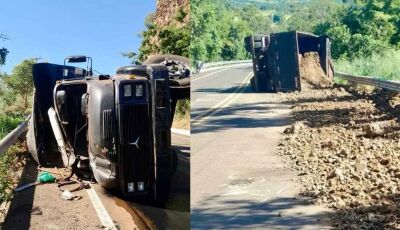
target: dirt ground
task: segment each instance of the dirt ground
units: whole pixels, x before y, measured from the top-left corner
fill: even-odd
[[[282,102],[293,103],[294,124],[284,132],[284,138],[280,144],[278,152],[286,158],[299,173],[304,189],[303,194],[315,198],[315,202],[323,204],[337,211],[334,218],[337,228],[348,229],[365,229],[400,228],[400,197],[399,193],[400,179],[400,127],[398,123],[400,112],[398,106],[400,98],[398,94],[380,90],[372,90],[356,88],[350,86],[342,87],[337,85],[331,88],[318,89],[308,85],[303,91],[290,94],[281,94]]]
[[[178,129],[182,129],[189,130],[190,128],[190,115],[188,112],[188,114],[182,117],[180,117],[177,115],[175,115],[173,122],[172,127]]]
[[[74,195],[83,197],[78,200],[69,201],[61,198],[61,192],[58,188],[56,183],[42,184],[31,187],[19,192],[16,192],[11,202],[10,202],[8,211],[5,217],[5,221],[1,225],[1,229],[102,229],[102,225],[93,207],[85,190],[74,192]],[[22,172],[19,185],[36,181],[38,172],[36,163],[29,155],[26,160],[26,164]],[[73,187],[65,187],[65,189],[70,189]]]

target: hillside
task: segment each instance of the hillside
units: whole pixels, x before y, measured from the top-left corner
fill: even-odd
[[[161,27],[170,24],[171,22],[175,22],[176,16],[179,12],[180,11],[189,12],[190,8],[189,0],[158,0],[157,3],[157,8],[154,20],[155,23]],[[189,21],[189,14],[188,14],[182,19],[183,23],[179,22],[180,26],[187,24]]]

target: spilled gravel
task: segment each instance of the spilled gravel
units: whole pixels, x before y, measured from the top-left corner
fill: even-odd
[[[370,90],[348,87],[335,86],[331,88],[318,89],[307,85],[302,92],[278,95],[283,102],[293,103],[294,124],[284,131],[278,152],[292,164],[294,169],[298,171],[300,181],[304,186],[303,194],[314,198],[315,202],[332,208],[337,211],[333,218],[336,228],[347,229],[391,229],[400,228],[400,197],[399,193],[400,179],[400,127],[398,123],[399,110],[397,106],[399,102],[399,95],[379,90]]]

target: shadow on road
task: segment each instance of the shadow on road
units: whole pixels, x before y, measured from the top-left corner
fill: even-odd
[[[303,213],[304,209],[312,208],[312,204],[309,200],[295,199],[292,197],[281,197],[271,200],[260,202],[255,202],[251,200],[236,200],[223,198],[216,196],[212,196],[200,203],[197,208],[192,210],[192,222],[191,229],[230,229],[234,228],[241,229],[255,228],[292,229],[301,229],[307,226],[312,226],[317,225],[329,227],[329,220],[328,222],[329,213],[325,212],[318,212],[314,211]],[[208,208],[209,206],[214,208]]]
[[[236,128],[245,128],[274,127],[278,127],[288,125],[288,121],[290,121],[290,117],[285,115],[279,117],[275,116],[273,111],[277,109],[282,108],[287,105],[276,103],[268,103],[264,102],[260,103],[254,103],[239,105],[230,106],[216,113],[206,122],[197,125],[193,123],[191,131],[192,134],[208,132],[216,132],[229,129]],[[194,114],[201,114],[206,112],[209,108],[200,108],[198,109],[193,109],[192,112]],[[192,121],[196,121],[196,116],[192,114]],[[256,114],[261,114],[264,116],[262,118]],[[265,116],[266,115],[272,115],[270,116]]]
[[[1,229],[15,229],[24,230],[30,228],[30,223],[32,212],[35,208],[33,204],[35,192],[35,186],[33,186],[15,194],[10,204],[9,210],[5,218],[5,222],[2,224]],[[21,180],[18,186],[26,183],[35,182],[37,178],[37,164],[30,156],[26,156],[29,160],[23,170],[21,176]]]

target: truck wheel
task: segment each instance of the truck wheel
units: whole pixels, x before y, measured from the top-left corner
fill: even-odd
[[[172,61],[184,63],[187,67],[189,67],[191,63],[190,64],[190,59],[182,56],[169,54],[160,54],[162,55],[157,55],[151,56],[142,63],[145,64],[161,64],[165,61],[168,60],[172,60]],[[190,84],[190,70],[188,74],[187,72],[188,77],[183,77],[175,78],[177,77],[171,78],[170,79],[170,85],[171,87],[178,86],[189,86]]]
[[[159,64],[163,62],[167,59],[174,60],[176,61],[185,63],[186,65],[190,65],[190,59],[182,56],[169,54],[160,54],[162,55],[157,55],[151,56],[142,63],[145,64]]]

